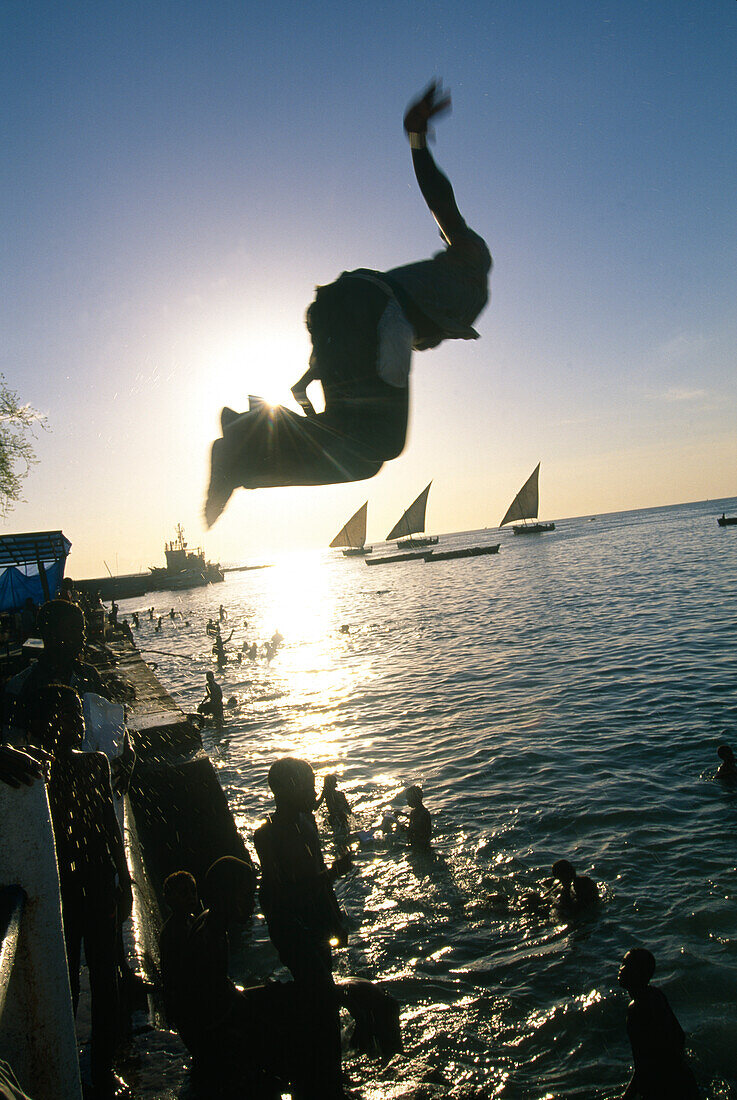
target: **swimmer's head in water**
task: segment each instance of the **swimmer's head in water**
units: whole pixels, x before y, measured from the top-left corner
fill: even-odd
[[[243,921],[251,915],[256,887],[256,874],[251,864],[232,856],[225,856],[214,862],[207,871],[205,879],[205,898],[209,907],[218,911],[228,920]]]
[[[717,754],[721,760],[725,762],[734,763],[734,754],[732,749],[727,744],[721,744],[717,750]]]
[[[556,861],[552,868],[552,872],[554,879],[562,883],[564,886],[569,885],[574,881],[575,875],[575,871],[573,866],[568,860],[563,859]]]
[[[163,883],[163,893],[165,901],[174,914],[188,915],[196,912],[199,907],[198,893],[195,878],[191,873],[182,870],[169,875]]]
[[[422,805],[423,794],[422,790],[419,786],[413,785],[406,789],[404,797],[406,804],[413,808]]]
[[[626,953],[618,973],[618,983],[631,994],[645,988],[653,976],[656,966],[655,959],[652,953],[644,948],[634,948]]]
[[[313,810],[316,804],[315,781],[314,771],[307,762],[296,758],[282,758],[271,766],[268,776],[268,783],[278,804],[290,804],[293,808],[306,812]]]

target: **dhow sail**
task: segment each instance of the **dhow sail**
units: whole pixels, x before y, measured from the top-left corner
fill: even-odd
[[[538,518],[539,492],[538,488],[540,464],[539,462],[531,475],[517,494],[501,522],[500,527],[514,521]]]
[[[405,512],[386,537],[387,541],[425,531],[425,518],[428,496],[432,483],[431,481]]]
[[[366,540],[367,520],[367,501],[347,522],[335,537],[329,544],[331,548],[344,547],[355,549],[363,548]]]

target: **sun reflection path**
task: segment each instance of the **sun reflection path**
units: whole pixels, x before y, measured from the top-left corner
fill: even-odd
[[[339,631],[342,624],[332,579],[333,563],[321,552],[285,555],[269,572],[262,594],[260,614],[265,622],[276,623],[284,641],[278,653],[278,671],[284,693],[280,707],[282,720],[271,749],[281,754],[298,755],[310,761],[317,771],[326,760],[332,764],[346,757],[349,739],[344,729],[350,720],[344,713],[351,700],[356,681],[372,676],[372,659],[369,652],[362,654],[359,648],[353,647],[348,660],[346,653],[346,636]]]

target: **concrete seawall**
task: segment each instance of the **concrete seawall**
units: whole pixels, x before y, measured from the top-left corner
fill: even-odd
[[[211,761],[203,750],[199,733],[170,697],[132,643],[122,637],[108,643],[116,659],[115,671],[134,687],[137,699],[128,708],[127,722],[137,759],[125,805],[126,850],[134,881],[134,944],[142,970],[158,989],[158,940],[162,921],[162,885],[168,874],[181,869],[190,871],[201,885],[209,865],[224,854],[249,859]],[[0,1028],[0,1053],[10,1061],[24,1086],[39,1100],[73,1100],[81,1095],[76,1041],[65,955],[55,849],[45,786],[39,782],[18,791],[0,783],[0,820],[4,842],[0,847],[0,885],[20,885],[29,896],[21,919],[19,946],[13,966]],[[155,995],[151,1008],[158,1019],[158,999]]]
[[[81,1100],[82,1096],[70,989],[62,924],[56,854],[46,788],[38,780],[30,787],[15,789],[0,782],[0,885],[21,885],[27,896],[20,922],[18,949],[12,965],[0,1026],[0,1056],[9,1062],[22,1086],[36,1100]]]
[[[136,941],[144,968],[149,975],[158,964],[158,935],[161,924],[161,896],[164,879],[173,871],[189,870],[201,885],[208,866],[223,854],[249,859],[212,763],[204,751],[198,731],[164,689],[133,644],[123,639],[108,644],[116,657],[116,671],[134,686],[137,701],[129,707],[127,722],[137,759],[126,803],[127,850],[135,882]]]

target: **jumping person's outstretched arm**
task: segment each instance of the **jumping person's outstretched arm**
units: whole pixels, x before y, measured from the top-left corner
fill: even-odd
[[[452,243],[456,231],[466,228],[466,224],[458,209],[451,184],[437,166],[427,146],[428,126],[430,119],[447,111],[451,105],[450,95],[444,93],[440,84],[434,80],[422,95],[409,106],[404,117],[404,127],[410,141],[414,169],[421,193],[448,243]]]

